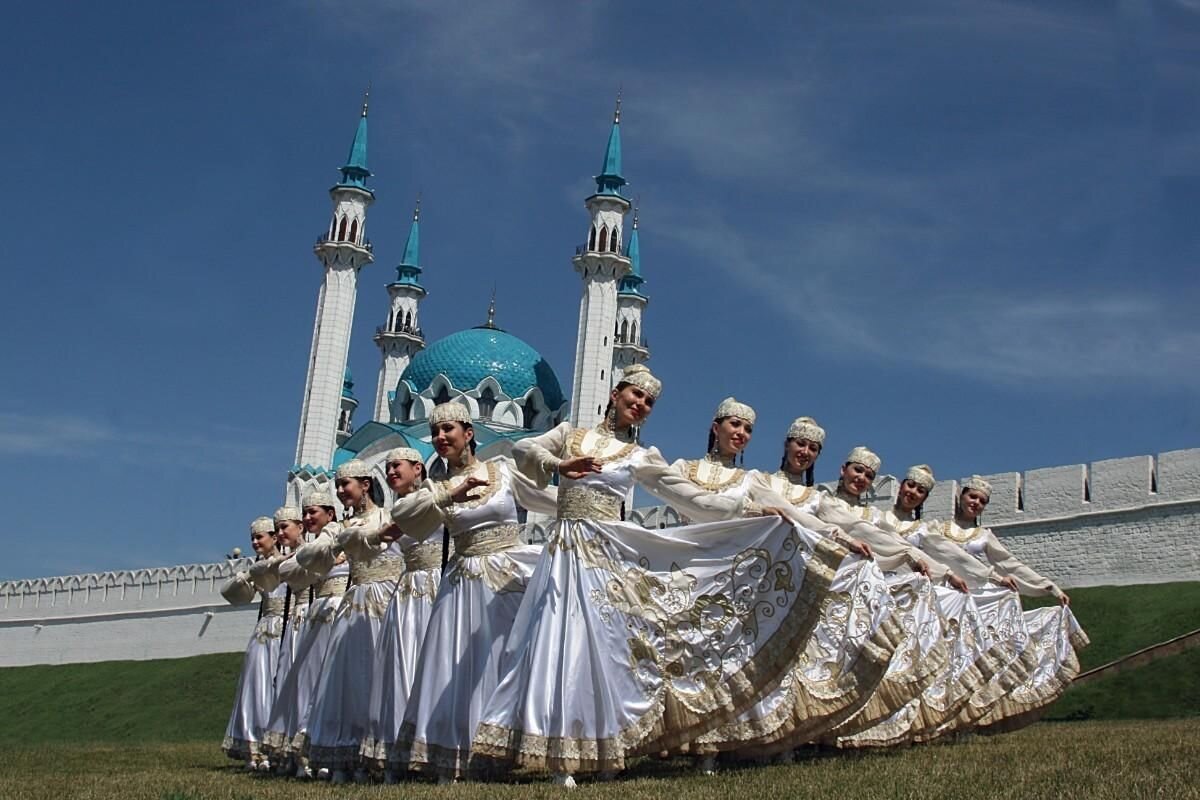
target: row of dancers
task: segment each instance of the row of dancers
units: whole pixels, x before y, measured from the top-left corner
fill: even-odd
[[[657,449],[637,442],[663,385],[641,364],[625,371],[600,425],[587,431],[566,424],[516,443],[511,456],[476,459],[474,433],[466,407],[451,403],[435,406],[428,419],[442,473],[427,478],[420,453],[403,447],[386,456],[386,479],[398,500],[385,510],[367,464],[356,459],[338,467],[334,485],[346,517],[339,523],[333,498],[319,491],[252,524],[251,541],[259,559],[222,588],[227,600],[247,603],[262,594],[260,618],[246,652],[223,749],[253,769],[345,780],[394,782],[408,771],[432,774],[442,781],[503,776],[512,769],[540,770],[567,787],[577,774],[615,775],[638,755],[690,754],[704,773],[715,769],[717,758],[787,759],[799,745],[820,743],[847,748],[895,746],[943,739],[968,730],[1002,731],[1028,724],[1056,699],[1079,669],[1074,651],[1088,643],[1061,588],[1017,559],[979,519],[991,490],[979,476],[962,483],[953,520],[932,520],[920,514],[935,477],[926,464],[908,469],[894,507],[883,511],[862,502],[881,465],[877,454],[858,446],[845,458],[835,492],[811,485],[826,433],[812,418],[800,417],[788,428],[780,470],[769,474],[735,465],[755,430],[755,410],[729,397],[716,409],[704,457],[667,463]],[[656,531],[622,520],[623,508],[636,483],[680,512],[686,524]],[[554,517],[543,546],[522,543],[520,508]],[[1023,612],[1018,595],[1057,597],[1060,605]]]

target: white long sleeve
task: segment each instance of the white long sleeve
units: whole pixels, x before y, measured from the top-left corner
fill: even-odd
[[[543,488],[549,485],[557,471],[558,466],[564,457],[567,443],[573,431],[569,422],[564,422],[549,431],[541,435],[520,440],[513,446],[513,459],[519,471],[529,478],[539,487]]]
[[[690,519],[701,522],[725,520],[743,516],[746,502],[746,497],[728,497],[698,487],[687,478],[671,468],[656,448],[650,447],[634,469],[634,477],[641,486],[656,497],[665,502]]]

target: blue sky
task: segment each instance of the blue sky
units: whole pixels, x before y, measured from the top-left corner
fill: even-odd
[[[294,448],[320,271],[310,245],[328,224],[328,189],[348,151],[365,85],[371,83],[370,160],[377,199],[367,218],[377,262],[362,272],[351,360],[366,421],[380,358],[369,336],[386,315],[386,284],[401,256],[415,195],[422,194],[423,327],[431,340],[481,322],[495,281],[499,324],[539,348],[569,386],[580,285],[569,260],[588,227],[582,202],[600,165],[617,87],[623,87],[625,174],[640,202],[652,365],[667,387],[646,435],[670,457],[699,455],[712,409],[728,393],[756,406],[761,418],[747,463],[774,467],[788,421],[807,412],[830,431],[818,478],[830,478],[851,445],[869,443],[892,472],[925,460],[943,477],[1023,469],[1200,446],[1200,277],[1200,2],[990,2],[983,0],[815,3],[518,3],[390,2],[23,4],[0,30],[5,93],[5,191],[0,194],[7,286],[1,301],[0,465],[8,512],[1,578],[212,560],[245,540],[249,519],[278,505]]]

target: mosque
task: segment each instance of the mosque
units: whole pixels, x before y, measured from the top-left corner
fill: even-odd
[[[330,190],[332,211],[328,229],[316,241],[313,251],[323,268],[294,463],[288,473],[284,502],[297,505],[308,490],[328,487],[338,464],[355,457],[373,465],[380,486],[385,486],[383,456],[394,447],[413,447],[431,460],[434,456],[426,417],[435,404],[455,401],[469,408],[481,458],[508,451],[516,440],[548,430],[564,420],[589,428],[600,420],[609,392],[627,367],[649,359],[642,331],[642,313],[648,302],[641,276],[637,213],[623,191],[619,98],[595,191],[584,201],[590,221],[586,244],[578,247],[572,261],[582,283],[576,356],[569,400],[553,369],[532,345],[495,326],[493,301],[485,323],[427,344],[420,323],[420,306],[427,293],[420,280],[420,208],[418,203],[395,279],[387,285],[389,312],[373,337],[382,354],[371,421],[355,425],[358,406],[347,361],[357,295],[359,270],[373,262],[373,248],[366,234],[366,217],[375,193],[368,185],[368,106],[365,101],[341,179]],[[627,237],[625,222],[633,214]]]

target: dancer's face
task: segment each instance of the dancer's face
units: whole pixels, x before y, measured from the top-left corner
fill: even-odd
[[[322,506],[305,506],[303,509],[303,519],[305,530],[311,533],[318,533],[327,525],[334,520],[334,514],[332,510]]]
[[[984,493],[975,489],[965,489],[960,496],[960,509],[965,517],[972,518],[977,518],[982,514],[989,502],[989,497]]]
[[[294,549],[300,545],[303,533],[303,528],[301,524],[294,520],[282,520],[275,523],[276,541],[278,546]]]
[[[800,439],[788,439],[785,444],[786,470],[792,474],[801,474],[814,465],[821,451],[821,444],[804,438]]]
[[[405,495],[411,492],[422,478],[423,472],[421,465],[401,458],[388,463],[386,476],[389,487],[398,495]]]
[[[450,464],[455,465],[460,464],[464,449],[469,448],[469,443],[474,437],[474,429],[469,429],[460,422],[452,421],[446,421],[431,426],[431,441],[437,453]]]
[[[716,445],[721,456],[725,458],[733,458],[742,452],[749,443],[752,436],[753,424],[734,415],[712,422],[712,430],[716,438]]]
[[[273,533],[255,531],[251,533],[250,538],[252,548],[258,555],[267,556],[273,554],[276,548]]]
[[[651,412],[656,399],[639,387],[631,384],[627,384],[621,388],[612,390],[611,398],[616,416],[615,425],[616,429],[623,429],[644,424]]]
[[[923,504],[929,493],[927,489],[911,479],[905,478],[901,483],[898,492],[897,504],[902,511],[911,513]]]
[[[876,476],[875,471],[864,465],[856,462],[849,462],[843,465],[841,472],[842,484],[846,491],[853,495],[861,495],[867,492],[871,486]]]
[[[346,509],[358,506],[366,495],[367,491],[367,484],[359,478],[351,477],[336,479],[336,493],[339,500]]]

